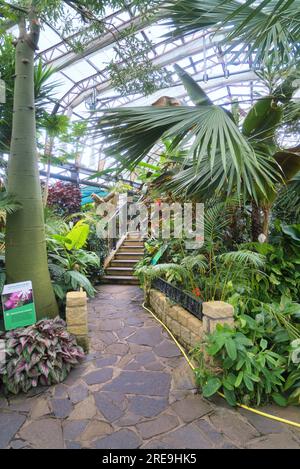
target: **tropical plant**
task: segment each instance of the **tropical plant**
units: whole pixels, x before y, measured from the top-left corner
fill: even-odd
[[[57,182],[50,186],[48,192],[47,204],[53,211],[53,212],[59,216],[66,216],[80,211],[81,203],[81,192],[79,186],[72,183],[65,183],[61,181],[57,181]]]
[[[300,159],[298,151],[281,149],[277,146],[275,136],[278,127],[283,124],[283,104],[291,95],[282,95],[283,84],[271,95],[258,100],[245,117],[241,132],[235,123],[232,114],[221,106],[216,106],[193,79],[179,67],[174,66],[190,98],[196,106],[175,106],[131,108],[119,108],[104,111],[104,117],[96,125],[108,144],[107,155],[121,154],[124,166],[131,169],[141,162],[155,144],[162,138],[172,137],[172,149],[184,148],[188,154],[174,176],[165,183],[166,190],[172,191],[175,196],[185,196],[191,199],[202,200],[215,194],[243,194],[245,200],[251,200],[263,214],[263,219],[258,230],[268,236],[270,211],[276,197],[280,184],[287,183],[296,175],[300,168]],[[298,76],[299,71],[295,68],[290,71],[287,81]]]
[[[5,81],[6,87],[6,102],[0,106],[0,154],[9,153],[11,140],[13,113],[13,95],[14,85],[15,63],[15,54],[14,39],[12,35],[8,34],[2,36],[0,40],[0,70],[1,78]],[[41,128],[45,112],[44,108],[52,102],[55,96],[55,92],[58,85],[58,82],[49,79],[53,77],[55,70],[49,67],[45,67],[41,60],[34,67],[34,99],[36,114],[36,124],[38,129]]]
[[[258,405],[273,400],[280,405],[286,405],[290,403],[299,404],[300,374],[299,370],[300,334],[300,305],[283,296],[279,303],[267,303],[240,295],[235,294],[232,300],[236,313],[235,330],[227,325],[218,325],[215,331],[204,339],[203,343],[196,348],[193,353],[199,365],[196,371],[196,377],[204,395],[208,398],[220,390],[230,405],[234,405],[238,402]]]
[[[48,269],[43,214],[43,208],[37,158],[36,137],[36,121],[34,105],[34,64],[35,52],[38,48],[41,23],[45,21],[57,27],[59,22],[62,35],[71,34],[80,32],[80,43],[85,44],[82,25],[88,22],[91,28],[83,28],[87,32],[85,40],[89,42],[91,32],[103,32],[104,24],[101,20],[105,13],[106,7],[111,5],[115,8],[124,5],[123,0],[117,1],[100,2],[93,0],[86,0],[83,8],[75,2],[52,0],[29,0],[25,2],[19,0],[12,3],[4,3],[1,7],[0,29],[3,33],[14,25],[18,25],[19,35],[15,42],[15,68],[14,107],[10,156],[8,166],[8,192],[15,195],[17,199],[22,199],[22,209],[7,218],[6,245],[6,262],[7,280],[11,283],[31,279],[35,295],[36,310],[38,318],[57,315],[57,307]],[[146,6],[150,3],[138,0],[135,5],[140,9]]]
[[[47,168],[46,171],[46,180],[44,181],[43,202],[44,206],[46,206],[48,197],[51,165],[53,157],[53,153],[55,141],[56,138],[66,133],[69,126],[69,117],[64,115],[59,115],[54,113],[50,114],[45,114],[42,124],[46,132],[45,149],[45,156]]]
[[[170,33],[173,37],[183,36],[212,28],[214,33],[222,33],[223,37],[219,42],[225,44],[225,50],[230,51],[237,45],[239,46],[239,54],[243,52],[254,58],[255,63],[259,64],[267,62],[269,56],[273,55],[278,64],[289,62],[293,58],[296,63],[299,53],[300,27],[299,29],[300,12],[298,0],[280,0],[276,2],[269,0],[260,1],[252,0],[241,2],[234,0],[211,0],[207,1],[193,0],[179,0],[165,3],[162,8],[166,17],[170,19],[169,24],[174,27]]]
[[[84,355],[82,348],[77,345],[75,338],[67,332],[65,322],[58,318],[50,320],[42,320],[31,326],[17,329],[1,334],[0,338],[5,341],[6,361],[0,365],[0,384],[2,384],[5,393],[10,393],[17,394],[20,392],[27,392],[31,389],[40,385],[47,386],[64,381],[73,367],[78,364]]]
[[[98,256],[95,252],[90,252],[83,249],[87,242],[89,231],[89,226],[81,220],[70,229],[66,223],[65,228],[64,234],[51,234],[47,240],[48,250],[49,267],[55,292],[61,305],[65,304],[66,293],[72,290],[76,290],[83,288],[89,296],[94,296],[95,289],[88,278],[89,270],[95,268],[99,269],[100,265],[100,260]]]

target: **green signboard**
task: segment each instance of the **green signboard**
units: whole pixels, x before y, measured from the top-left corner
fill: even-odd
[[[2,299],[3,313],[4,325],[6,330],[11,330],[16,328],[30,325],[36,323],[36,315],[31,281],[9,284],[4,286],[1,297]]]

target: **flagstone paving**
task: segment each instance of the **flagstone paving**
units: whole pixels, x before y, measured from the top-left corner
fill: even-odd
[[[197,394],[191,370],[179,350],[162,327],[141,307],[143,296],[141,291],[137,286],[104,285],[99,288],[95,298],[89,301],[89,323],[91,351],[82,363],[72,371],[64,383],[47,389],[39,388],[26,395],[15,397],[8,400],[0,397],[0,448],[73,448],[123,449],[136,448],[187,448],[191,449],[214,448],[300,448],[300,431],[294,428],[245,411],[231,409],[220,399],[209,401]],[[299,410],[290,409],[290,419],[299,415]]]

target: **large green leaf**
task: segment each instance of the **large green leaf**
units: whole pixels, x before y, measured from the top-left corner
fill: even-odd
[[[176,72],[183,84],[190,98],[194,104],[198,106],[201,105],[211,105],[213,104],[211,100],[194,79],[183,69],[179,65],[175,64],[174,67]]]
[[[85,244],[87,240],[89,232],[89,225],[84,223],[81,219],[75,225],[69,232],[66,236],[65,239],[65,246],[68,250],[77,249],[81,249]]]
[[[220,379],[216,377],[211,377],[213,378],[209,378],[206,384],[204,385],[202,390],[204,398],[205,397],[209,397],[215,394],[219,389],[222,385],[222,383]]]
[[[187,150],[187,161],[193,161],[195,178],[201,170],[202,164],[205,158],[207,163],[205,167],[207,172],[206,177],[214,180],[220,176],[231,190],[235,184],[239,193],[243,182],[246,186],[248,193],[255,197],[255,187],[252,181],[257,180],[258,187],[263,193],[265,184],[272,179],[273,170],[270,177],[265,172],[266,161],[257,157],[253,149],[231,118],[221,107],[204,105],[193,107],[184,106],[172,107],[160,107],[118,108],[110,110],[104,110],[104,115],[98,125],[98,131],[105,139],[108,146],[107,155],[112,156],[120,153],[124,167],[133,169],[149,152],[161,138],[173,138],[174,149],[183,148]],[[217,164],[219,172],[216,176],[216,166]]]
[[[290,151],[288,149],[284,151],[279,151],[275,153],[274,158],[281,168],[284,176],[285,182],[289,182],[293,177],[297,175],[300,170],[300,152],[297,153]]]
[[[299,56],[300,21],[300,13],[299,0],[264,0],[260,1],[252,0],[241,2],[229,0],[212,0],[208,1],[194,0],[179,0],[175,2],[170,1],[163,7],[164,16],[171,19],[170,25],[174,28],[170,34],[174,36],[180,36],[201,31],[213,26],[224,34],[224,42],[229,50],[238,44],[240,53],[244,52],[253,56],[255,62],[263,62],[267,60],[270,53],[272,53],[276,62],[280,64],[284,61],[288,61]]]
[[[282,118],[283,111],[281,107],[276,104],[273,100],[273,98],[268,96],[257,101],[252,107],[245,118],[243,124],[242,131],[245,136],[250,137],[257,139],[261,142],[267,139],[273,138],[276,129]]]

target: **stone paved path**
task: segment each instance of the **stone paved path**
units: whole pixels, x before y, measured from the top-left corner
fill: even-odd
[[[138,287],[105,285],[100,287],[97,297],[89,302],[89,323],[92,350],[81,365],[74,369],[64,383],[48,389],[40,388],[25,396],[19,396],[8,401],[0,398],[0,448],[125,448],[244,448],[300,448],[300,431],[247,412],[230,409],[222,400],[213,403],[202,398],[196,391],[191,371],[180,352],[159,324],[141,308],[142,294]]]

